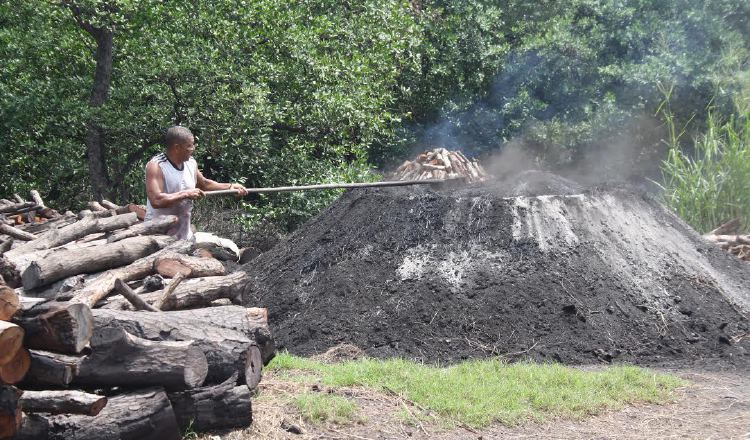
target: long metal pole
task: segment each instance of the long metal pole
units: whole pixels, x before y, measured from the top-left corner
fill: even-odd
[[[322,184],[295,186],[258,188],[247,188],[248,193],[271,193],[301,191],[314,190],[339,189],[361,188],[374,187],[390,187],[416,185],[423,185],[436,184],[454,181],[463,181],[466,179],[460,178],[453,178],[449,179],[436,179],[416,180],[394,181],[371,182],[365,183],[344,183]],[[239,190],[231,189],[226,190],[204,191],[205,196],[216,196],[237,194]]]

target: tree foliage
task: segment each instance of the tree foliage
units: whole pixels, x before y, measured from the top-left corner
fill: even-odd
[[[629,142],[653,147],[653,140],[632,127],[634,120],[653,115],[660,98],[657,83],[675,84],[672,106],[676,118],[705,117],[708,103],[720,114],[747,83],[750,11],[749,3],[724,0],[622,0],[506,1],[386,0],[340,1],[218,0],[213,2],[140,0],[33,0],[0,3],[0,174],[0,195],[37,188],[56,206],[76,207],[96,194],[92,181],[90,137],[93,127],[102,134],[101,171],[107,184],[103,196],[122,201],[143,199],[143,168],[149,157],[159,151],[161,134],[171,124],[187,125],[196,135],[198,161],[208,177],[254,186],[373,179],[372,165],[384,166],[430,143],[459,148],[478,155],[493,154],[514,139],[544,164],[572,164],[617,137],[627,136]],[[254,199],[248,209],[254,219],[268,215],[290,228],[327,204],[336,193],[304,193]],[[91,105],[98,43],[86,25],[113,33],[112,82],[102,105]]]

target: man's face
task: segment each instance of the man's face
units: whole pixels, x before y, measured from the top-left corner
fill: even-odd
[[[184,162],[188,160],[193,154],[195,149],[194,138],[190,138],[190,139],[179,144],[177,144],[177,151],[179,155],[179,159]]]

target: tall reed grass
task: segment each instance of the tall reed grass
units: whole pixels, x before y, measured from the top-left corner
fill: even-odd
[[[721,118],[710,112],[701,134],[695,136],[691,143],[684,145],[684,130],[678,132],[669,104],[670,89],[665,92],[666,100],[659,109],[668,130],[669,152],[661,167],[663,178],[663,196],[666,204],[695,229],[702,233],[710,231],[729,219],[740,218],[745,228],[750,227],[750,109],[739,109],[730,118]]]

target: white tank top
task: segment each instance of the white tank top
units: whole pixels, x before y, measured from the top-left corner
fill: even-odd
[[[191,156],[188,161],[184,162],[182,170],[177,169],[168,159],[164,152],[153,157],[149,162],[156,162],[159,166],[162,172],[164,180],[164,192],[170,194],[189,189],[195,188],[197,179],[197,163]],[[147,204],[145,220],[149,220],[162,215],[173,215],[177,216],[179,220],[177,224],[168,230],[167,233],[174,236],[179,239],[188,239],[192,237],[191,222],[191,214],[193,206],[193,201],[189,199],[185,199],[168,208],[154,208],[147,198]]]

